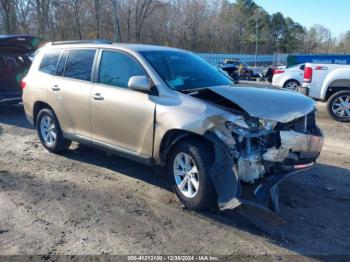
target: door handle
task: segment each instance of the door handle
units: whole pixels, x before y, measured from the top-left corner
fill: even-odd
[[[53,85],[55,86],[51,87],[51,90],[54,91],[59,91],[60,89],[58,85]]]
[[[93,99],[96,100],[104,100],[104,99],[103,95],[102,97],[100,93],[97,93],[93,95]]]

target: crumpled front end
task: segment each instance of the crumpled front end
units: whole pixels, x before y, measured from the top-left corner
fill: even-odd
[[[323,136],[315,122],[315,112],[313,111],[307,115],[287,123],[268,122],[264,127],[260,119],[251,119],[250,129],[244,129],[229,123],[227,126],[232,133],[232,137],[235,139],[235,143],[228,145],[232,153],[232,157],[237,160],[237,167],[240,180],[253,184],[255,180],[274,174],[303,168],[314,164],[322,149],[324,140]]]
[[[315,112],[313,111],[305,116],[286,123],[281,123],[254,118],[246,118],[247,127],[236,123],[226,122],[225,127],[230,132],[224,132],[222,127],[216,130],[216,134],[225,144],[234,165],[233,171],[237,174],[238,180],[246,184],[257,185],[254,191],[255,197],[253,200],[257,200],[259,204],[267,206],[274,211],[278,211],[278,198],[276,194],[277,185],[286,178],[301,172],[313,166],[321,151],[324,143],[324,138],[320,130],[315,123]],[[228,209],[232,204],[219,203],[220,209]],[[240,197],[239,200],[245,202]]]

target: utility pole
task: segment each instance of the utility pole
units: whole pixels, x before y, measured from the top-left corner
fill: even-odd
[[[259,21],[260,15],[262,11],[261,7],[259,7],[259,8],[255,10],[256,22],[256,30],[255,35],[256,37],[255,42],[256,40],[255,45],[255,66],[257,66],[258,47],[258,33]]]
[[[255,51],[255,67],[257,66],[257,62],[258,48],[258,32],[259,16],[259,10],[258,8],[256,15],[256,36]]]

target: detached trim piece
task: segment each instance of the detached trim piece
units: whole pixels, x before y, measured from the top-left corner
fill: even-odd
[[[302,167],[298,169],[280,174],[276,174],[272,176],[263,182],[255,188],[254,193],[255,198],[257,202],[266,207],[277,213],[278,213],[279,209],[279,192],[278,187],[280,183],[289,178],[298,174],[306,171],[310,169],[314,166],[314,162],[309,164]]]

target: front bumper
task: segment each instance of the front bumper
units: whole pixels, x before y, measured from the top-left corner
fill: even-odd
[[[314,166],[315,162],[305,165],[299,167],[299,168],[286,172],[279,174],[275,174],[265,179],[259,184],[255,188],[253,193],[253,197],[252,199],[256,206],[263,208],[266,208],[274,212],[278,213],[279,209],[279,192],[278,187],[280,183],[293,176],[300,175],[309,170]],[[244,203],[244,199],[242,202]]]
[[[305,133],[301,133],[294,131],[279,131],[280,141],[280,145],[268,149],[262,157],[266,172],[262,178],[256,180],[254,184],[242,184],[242,190],[243,195],[238,194],[232,199],[230,201],[219,203],[220,210],[222,210],[235,208],[243,204],[250,205],[263,209],[278,212],[279,206],[278,185],[289,177],[299,174],[312,168],[321,152],[324,143],[324,139],[323,135],[319,129],[315,126],[314,134]],[[238,179],[236,177],[234,185],[239,184]]]
[[[250,199],[248,198],[255,207],[266,208],[277,213],[279,210],[279,196],[278,185],[282,182],[291,177],[305,172],[312,168],[315,164],[317,159],[321,152],[324,142],[324,137],[321,131],[316,127],[314,134],[306,134],[293,131],[280,131],[281,143],[280,148],[270,148],[263,156],[264,160],[280,167],[280,172],[274,172],[263,177],[255,187]],[[242,203],[247,203],[243,198]]]
[[[274,163],[281,163],[282,168],[287,171],[300,168],[311,163],[315,162],[320,154],[323,147],[324,141],[324,137],[321,131],[316,127],[316,134],[309,134],[301,133],[294,131],[280,131],[281,144],[279,148],[275,147],[270,148],[263,155],[263,160]]]

